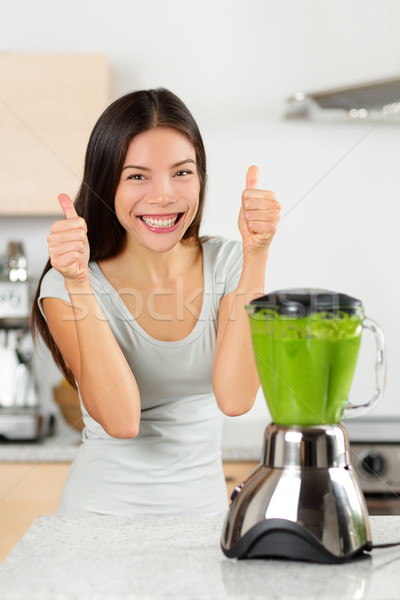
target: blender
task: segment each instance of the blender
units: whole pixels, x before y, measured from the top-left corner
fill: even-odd
[[[264,395],[273,421],[265,430],[262,460],[255,470],[233,492],[228,512],[225,518],[221,539],[221,547],[226,557],[243,559],[275,557],[324,563],[340,563],[372,549],[370,525],[365,501],[359,482],[350,462],[348,437],[340,418],[360,415],[376,405],[382,395],[385,381],[384,340],[382,330],[373,320],[366,317],[361,301],[344,294],[320,289],[303,288],[276,291],[251,301],[246,307],[249,318],[253,351]],[[360,405],[349,404],[348,396],[357,361],[363,329],[369,329],[375,336],[376,352],[374,372],[375,391],[370,401]]]

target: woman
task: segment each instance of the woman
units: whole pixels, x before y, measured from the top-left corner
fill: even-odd
[[[40,281],[33,309],[32,330],[35,339],[39,331],[68,381],[78,389],[84,423],[82,443],[70,470],[57,515],[103,514],[128,516],[134,514],[218,514],[227,509],[227,497],[220,452],[223,415],[242,415],[252,407],[259,385],[244,305],[263,293],[265,269],[269,245],[276,230],[280,208],[272,193],[256,189],[257,167],[249,168],[238,221],[242,243],[219,237],[199,237],[206,182],[206,157],[201,136],[194,119],[184,104],[167,89],[132,92],[112,103],[97,121],[87,147],[83,181],[74,204],[65,193],[58,198],[66,219],[54,222],[48,240],[49,260]]]

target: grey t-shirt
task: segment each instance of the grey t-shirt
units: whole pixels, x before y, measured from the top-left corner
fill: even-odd
[[[194,328],[187,337],[178,341],[163,341],[155,339],[142,329],[94,260],[89,262],[89,267],[92,289],[133,372],[139,388],[141,401],[140,433],[133,439],[112,438],[87,412],[80,397],[84,425],[82,443],[72,464],[57,514],[70,515],[82,515],[90,513],[127,516],[134,514],[216,514],[227,510],[227,497],[221,459],[221,439],[223,416],[216,403],[212,388],[211,377],[217,330],[219,304],[221,297],[236,289],[243,265],[242,242],[215,236],[203,243],[204,296],[200,316]],[[42,281],[38,303],[43,315],[41,299],[45,297],[56,297],[71,302],[62,275],[53,268],[46,273]]]

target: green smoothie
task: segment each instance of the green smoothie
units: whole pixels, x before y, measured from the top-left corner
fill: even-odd
[[[351,315],[342,310],[336,313],[319,312],[300,319],[281,316],[271,309],[262,309],[250,316],[250,325],[256,362],[263,390],[272,419],[276,424],[305,426],[321,424],[334,424],[340,421],[346,404],[357,360],[362,330],[362,314]]]

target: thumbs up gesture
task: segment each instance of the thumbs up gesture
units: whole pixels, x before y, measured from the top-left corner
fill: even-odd
[[[243,241],[243,248],[245,253],[264,254],[268,252],[268,248],[277,229],[281,209],[280,204],[276,201],[274,192],[257,189],[258,179],[258,166],[252,166],[247,170],[246,181],[246,188],[242,194],[242,203],[239,215],[238,224]]]
[[[51,265],[63,275],[65,280],[72,281],[76,283],[85,283],[89,282],[89,276],[88,265],[90,253],[89,244],[87,236],[87,226],[85,221],[82,217],[78,216],[72,201],[67,194],[59,194],[58,199],[65,216],[65,219],[54,222],[51,227],[51,232],[47,238],[48,245],[48,249]]]

